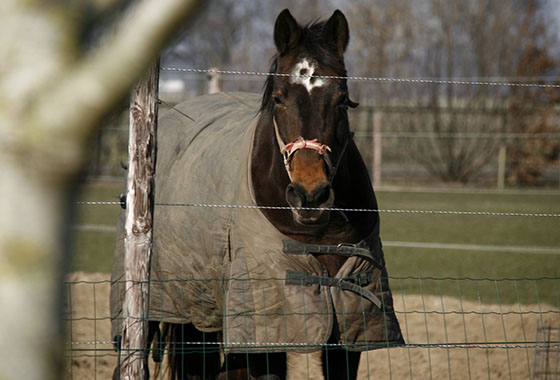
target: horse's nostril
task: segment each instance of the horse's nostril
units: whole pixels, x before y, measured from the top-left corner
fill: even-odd
[[[332,201],[334,197],[333,189],[329,184],[321,185],[309,194],[304,188],[298,184],[290,183],[286,189],[286,199],[291,207],[322,207],[326,205],[331,206],[327,204]]]
[[[320,187],[315,191],[313,195],[314,195],[313,199],[315,204],[319,206],[321,206],[325,204],[331,200],[332,194],[332,188],[331,186],[327,184]]]
[[[300,207],[304,206],[305,195],[304,191],[299,185],[289,184],[286,189],[286,199],[289,205],[293,207]]]

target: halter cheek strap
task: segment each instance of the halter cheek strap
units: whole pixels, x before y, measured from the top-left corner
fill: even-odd
[[[328,183],[331,183],[336,173],[338,167],[347,147],[349,141],[353,134],[346,140],[337,161],[336,166],[333,166],[330,157],[331,148],[328,145],[319,143],[317,139],[307,140],[300,136],[294,141],[287,144],[284,143],[280,135],[278,125],[274,116],[272,117],[274,126],[276,138],[281,153],[283,157],[284,165],[291,182],[292,180],[290,165],[294,153],[301,149],[312,149],[317,151],[323,158],[328,169],[329,173]]]

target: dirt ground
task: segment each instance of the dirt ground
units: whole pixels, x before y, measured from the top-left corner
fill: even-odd
[[[395,306],[405,339],[409,346],[401,348],[383,349],[363,353],[358,379],[533,379],[535,369],[535,348],[525,348],[522,342],[536,340],[538,321],[549,321],[554,325],[560,325],[558,309],[548,305],[481,305],[475,302],[462,301],[448,297],[404,295],[395,294]],[[109,274],[72,273],[68,278],[67,295],[67,341],[73,343],[67,345],[66,362],[67,378],[83,380],[100,379],[110,379],[117,360],[116,355],[110,343],[109,293]],[[450,344],[442,347],[421,347],[426,344]],[[492,347],[480,346],[490,342]]]

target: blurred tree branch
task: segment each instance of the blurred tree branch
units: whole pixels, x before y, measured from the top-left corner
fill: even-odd
[[[144,0],[135,2],[119,0],[95,0],[79,2],[3,0],[0,4],[0,46],[3,58],[0,65],[0,171],[3,177],[0,186],[0,307],[0,335],[5,343],[0,350],[0,379],[57,379],[61,377],[61,362],[63,346],[61,336],[62,311],[60,306],[61,284],[59,274],[63,269],[61,254],[64,250],[62,237],[66,209],[70,208],[67,198],[69,187],[86,162],[85,149],[101,120],[115,108],[177,30],[191,19],[202,2],[193,0]]]

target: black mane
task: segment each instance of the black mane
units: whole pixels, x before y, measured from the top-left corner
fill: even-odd
[[[296,50],[301,51],[305,51],[307,55],[323,65],[331,69],[341,76],[346,76],[346,71],[343,59],[335,52],[336,48],[331,46],[330,42],[325,40],[323,31],[326,23],[324,20],[318,22],[314,22],[304,26],[300,26],[302,30],[301,38],[295,48],[285,54],[286,56]],[[262,99],[260,111],[263,112],[266,110],[271,111],[274,105],[272,98],[274,75],[268,75],[264,87],[264,91]],[[276,73],[278,66],[278,60],[281,56],[277,53],[271,59],[272,63],[269,69],[269,73]]]

